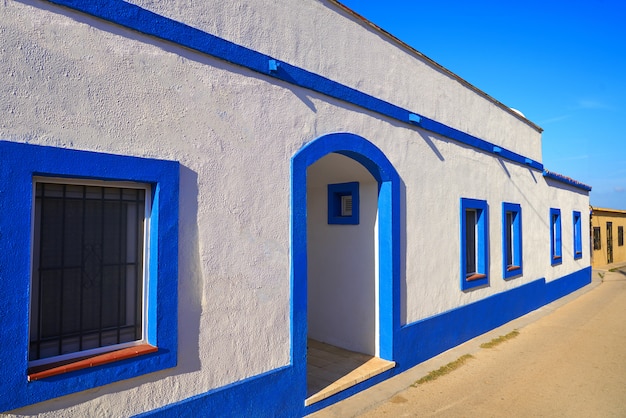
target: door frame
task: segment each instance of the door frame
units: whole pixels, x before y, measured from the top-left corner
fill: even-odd
[[[613,232],[612,228],[613,224],[612,222],[607,222],[606,224],[607,240],[607,264],[612,264],[613,262]]]
[[[352,133],[331,133],[318,138],[303,146],[293,157],[291,163],[291,242],[290,251],[291,261],[291,359],[298,382],[298,388],[304,401],[306,397],[306,362],[307,326],[307,288],[308,284],[307,255],[307,168],[321,158],[331,153],[338,153],[353,159],[363,165],[372,175],[378,183],[379,194],[378,201],[378,248],[379,264],[378,268],[379,348],[379,357],[393,362],[395,347],[395,336],[400,327],[400,181],[398,173],[382,151],[366,139]]]

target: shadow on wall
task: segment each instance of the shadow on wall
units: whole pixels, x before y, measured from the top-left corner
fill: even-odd
[[[581,195],[586,196],[588,193],[578,188],[568,184],[566,184],[562,182],[554,180],[550,178],[542,177],[545,179],[546,183],[549,187],[556,188]]]
[[[199,244],[198,217],[198,174],[182,164],[180,168],[179,245],[179,262],[178,345],[178,365],[176,369],[176,374],[183,374],[200,370],[199,347],[200,324],[202,296],[204,292],[204,282],[201,268]]]
[[[407,323],[407,276],[406,271],[407,245],[406,210],[407,206],[406,201],[406,185],[402,178],[400,178],[400,274],[400,322],[401,326]]]
[[[438,149],[428,134],[421,131],[421,130],[419,131],[418,131],[420,135],[424,141],[431,149],[440,161],[445,161],[444,157]]]

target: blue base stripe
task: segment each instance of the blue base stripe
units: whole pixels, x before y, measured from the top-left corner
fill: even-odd
[[[346,398],[407,370],[412,367],[468,340],[491,330],[585,286],[591,282],[591,266],[556,280],[546,283],[545,279],[540,279],[519,287],[482,300],[403,327],[396,333],[395,355],[396,367],[375,377],[305,408],[304,400],[292,389],[301,376],[292,365],[238,382],[222,388],[140,415],[142,417],[154,416],[163,418],[172,416],[185,417],[210,416],[231,417],[264,417],[268,416],[297,417],[312,413]]]
[[[158,409],[137,415],[136,417],[148,417],[166,418],[175,417],[179,418],[216,417],[244,417],[249,418],[260,417],[298,417],[303,415],[304,399],[298,399],[297,392],[291,390],[295,379],[293,367],[288,366],[229,385]]]
[[[560,279],[549,282],[546,284],[545,293],[545,297],[543,303],[544,305],[550,303],[575,291],[591,283],[591,266]]]
[[[546,283],[545,279],[540,279],[527,284],[482,300],[403,327],[396,338],[398,348],[395,354],[394,358],[401,369],[405,370],[418,364],[453,347],[515,319],[556,300],[586,285],[591,283],[591,266],[556,280]]]

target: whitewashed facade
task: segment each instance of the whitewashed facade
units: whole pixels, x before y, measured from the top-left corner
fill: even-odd
[[[466,340],[539,307],[590,282],[588,186],[544,170],[541,157],[541,128],[333,1],[194,1],[10,1],[0,5],[0,110],[0,250],[0,332],[5,343],[0,350],[2,374],[0,409],[16,415],[129,416],[141,414],[171,416],[301,416],[349,396]],[[47,179],[145,184],[152,201],[146,216],[145,267],[141,344],[159,351],[35,379],[28,349],[32,340],[35,183]],[[375,378],[306,407],[306,337],[394,361],[397,366]],[[476,273],[468,272],[464,207],[483,219],[475,231]],[[352,212],[328,214],[343,195],[352,197]],[[520,221],[511,239],[505,235],[507,212]],[[519,253],[506,263],[507,241]]]

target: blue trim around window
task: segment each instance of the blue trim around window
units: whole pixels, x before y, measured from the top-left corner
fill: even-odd
[[[0,369],[0,411],[6,411],[54,398],[176,366],[177,359],[178,220],[179,168],[178,162],[149,159],[10,142],[0,140],[0,153],[2,160],[0,167],[0,271],[2,275],[0,282],[1,307],[0,312]],[[148,343],[158,347],[158,352],[95,367],[83,369],[31,382],[27,381],[29,331],[29,309],[31,274],[31,227],[34,176],[43,176],[139,182],[152,185],[152,208],[150,216],[149,254],[146,298],[147,306],[146,331]]]
[[[574,246],[574,259],[578,259],[582,258],[582,229],[581,212],[577,211],[573,211],[573,224]]]
[[[562,263],[562,241],[561,218],[561,213],[560,209],[550,208],[550,231],[551,253],[551,265],[557,265]]]
[[[520,204],[502,202],[502,238],[503,244],[502,248],[503,268],[503,277],[506,279],[523,275],[522,234],[522,212]],[[512,217],[510,226],[507,218],[509,213]],[[513,260],[509,260],[509,251],[512,259]]]
[[[484,286],[489,284],[489,258],[488,225],[488,205],[486,201],[466,198],[461,198],[460,225],[460,264],[461,275],[460,279],[462,291]],[[476,238],[474,252],[475,250],[476,263],[474,272],[467,272],[467,258],[468,244],[466,241],[466,228],[472,226],[466,225],[466,213],[469,209],[476,212]]]
[[[359,224],[359,182],[348,182],[350,183],[328,184],[328,224],[357,225]],[[342,198],[350,196],[352,206],[350,215],[344,215],[342,212]]]

